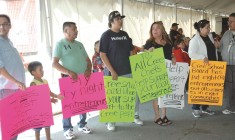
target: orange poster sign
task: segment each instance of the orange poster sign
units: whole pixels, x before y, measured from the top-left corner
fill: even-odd
[[[191,62],[190,71],[189,82],[188,99],[188,103],[191,104],[213,105],[215,105],[222,106],[223,94],[225,76],[226,68],[226,62],[211,61],[207,64],[200,60],[192,60]]]

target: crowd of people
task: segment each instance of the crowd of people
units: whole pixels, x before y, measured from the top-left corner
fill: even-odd
[[[103,33],[99,41],[95,41],[94,50],[95,52],[91,62],[82,43],[76,40],[78,32],[75,22],[64,22],[63,27],[64,38],[58,41],[54,49],[53,56],[53,62],[52,66],[60,72],[62,77],[70,77],[75,80],[77,79],[77,74],[83,74],[88,78],[92,72],[104,72],[105,76],[112,76],[112,80],[116,80],[120,77],[132,77],[129,56],[137,54],[138,52],[151,51],[157,48],[163,48],[165,59],[171,60],[174,65],[177,62],[184,62],[190,64],[190,60],[202,60],[206,65],[210,61],[218,61],[221,53],[221,61],[227,62],[226,76],[225,80],[224,89],[223,105],[222,114],[228,114],[235,113],[235,57],[235,13],[229,14],[228,24],[230,29],[223,34],[222,38],[215,34],[211,33],[210,28],[210,21],[203,19],[193,24],[197,32],[191,39],[183,34],[183,29],[178,27],[179,24],[173,23],[169,35],[165,30],[164,24],[160,21],[152,23],[149,32],[149,38],[141,48],[133,45],[132,41],[127,32],[121,30],[125,16],[120,14],[117,10],[109,13],[108,22],[109,29]],[[0,100],[1,100],[12,94],[19,89],[22,90],[26,89],[25,82],[25,74],[24,67],[19,54],[8,36],[10,30],[12,25],[9,16],[0,13]],[[48,83],[43,77],[43,67],[41,62],[31,62],[28,66],[28,70],[34,77],[30,85],[33,86]],[[155,114],[154,122],[159,125],[164,126],[169,125],[173,122],[167,118],[166,108],[159,108],[157,99],[152,101]],[[194,104],[192,107],[192,113],[194,117],[201,117],[201,114],[213,115],[215,113],[209,109],[207,105],[202,105]],[[63,124],[64,135],[66,139],[70,139],[74,138],[73,129],[71,122],[71,118],[67,118],[62,120]],[[86,133],[92,133],[91,129],[87,127],[86,114],[81,114],[79,123],[77,123],[79,131]],[[135,110],[134,123],[140,125],[144,124],[139,115],[139,108],[140,102],[137,95]],[[63,96],[51,92],[51,100],[54,104],[58,99],[62,100]],[[115,123],[107,122],[107,129],[111,131],[115,131]],[[35,138],[39,140],[41,128],[35,128]],[[50,127],[45,127],[47,139],[50,140]],[[17,140],[17,136],[13,140]],[[186,83],[186,89],[188,87]]]

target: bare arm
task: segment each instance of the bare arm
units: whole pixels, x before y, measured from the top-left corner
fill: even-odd
[[[56,103],[59,101],[55,98],[57,98],[57,95],[54,93],[50,91],[50,95],[52,98],[51,97],[51,102],[55,104]]]
[[[131,50],[130,55],[130,56],[134,55],[134,54]]]
[[[61,100],[65,97],[59,94],[60,95],[58,95],[50,91],[50,95],[52,98],[56,98]]]
[[[50,96],[52,97],[51,100],[52,103],[55,103],[59,100],[57,100],[58,99],[60,99],[61,101],[64,97],[61,95],[57,95],[54,93],[50,91]],[[36,83],[32,82],[31,81],[30,86],[36,86]],[[57,98],[57,99],[54,99],[56,98]]]
[[[25,90],[26,87],[25,84],[18,81],[12,76],[9,74],[5,68],[0,68],[0,75],[1,75],[10,81],[17,85],[21,90]]]
[[[87,63],[87,67],[85,73],[84,72],[85,77],[89,77],[91,73],[92,64],[91,63],[91,59],[90,61],[89,57],[86,58]]]
[[[67,69],[60,64],[59,65],[59,61],[60,59],[56,57],[55,58],[54,56],[53,61],[52,67],[56,68],[57,70],[63,73],[68,75],[73,79],[75,79],[73,80],[77,79],[77,74],[74,72]]]
[[[214,41],[214,45],[216,49],[219,49],[220,47],[220,41],[216,39]]]
[[[114,69],[113,68],[106,54],[107,53],[100,52],[100,54],[101,58],[105,65],[109,70],[111,72],[112,78],[113,80],[117,80],[118,79],[118,75]]]

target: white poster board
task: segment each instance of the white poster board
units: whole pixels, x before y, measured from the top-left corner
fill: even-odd
[[[187,80],[189,71],[189,68],[188,63],[177,62],[174,66],[170,60],[166,60],[166,65],[169,79],[172,86],[172,90],[173,92],[162,97],[158,98],[159,108],[168,107],[174,108],[181,109],[184,107],[184,92],[185,84]]]

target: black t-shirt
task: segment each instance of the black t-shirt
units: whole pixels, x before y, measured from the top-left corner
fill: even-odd
[[[216,55],[216,50],[214,49],[216,49],[214,45],[210,39],[209,36],[203,37],[202,35],[201,37],[202,39],[206,45],[207,49],[207,52],[208,60],[215,61],[217,60]]]
[[[176,40],[175,36],[178,36],[176,35],[180,36],[180,33],[179,32],[174,30],[170,30],[170,38],[173,44],[174,44],[175,40]]]
[[[121,31],[117,33],[109,29],[110,30],[108,30],[102,34],[100,41],[100,52],[106,53],[107,56],[112,66],[119,76],[121,75],[130,74],[131,72],[131,68],[129,59],[130,53],[132,49],[133,45],[132,44],[132,40],[125,31]],[[110,72],[109,75],[111,75]]]
[[[149,48],[154,47],[156,50],[156,48],[160,48],[163,47],[163,51],[164,53],[165,59],[171,60],[172,58],[171,59],[172,53],[172,46],[168,43],[167,42],[164,46],[156,43],[155,41],[147,40],[145,46],[144,44],[144,49],[148,50]]]

